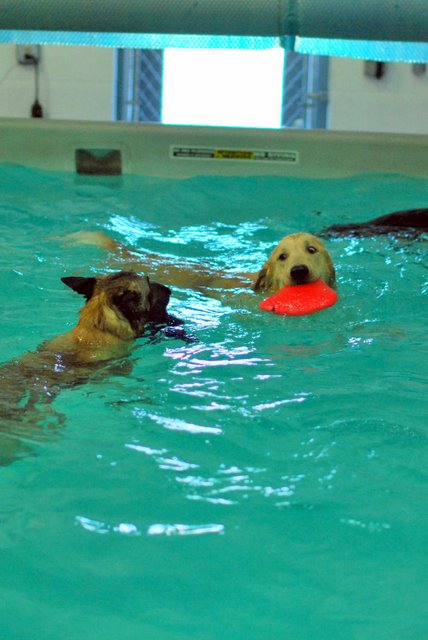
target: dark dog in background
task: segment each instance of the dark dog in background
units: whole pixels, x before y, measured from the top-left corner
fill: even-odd
[[[424,233],[428,232],[428,209],[423,208],[419,209],[405,210],[381,216],[366,222],[343,224],[336,224],[328,227],[319,234],[325,236],[354,236],[361,237],[375,235],[384,235],[389,234],[404,235],[410,238],[415,238]]]
[[[49,409],[49,405],[61,390],[83,384],[98,376],[104,377],[113,372],[129,373],[130,367],[126,357],[130,354],[134,340],[144,335],[147,330],[178,325],[180,321],[169,315],[167,309],[171,292],[169,288],[134,272],[122,271],[102,276],[92,277],[66,277],[61,279],[65,284],[86,298],[86,303],[80,311],[79,321],[72,330],[40,345],[36,350],[0,367],[0,453],[0,462],[10,461],[12,451],[21,449],[16,440],[21,430],[31,426],[45,427],[50,415],[54,415],[57,424],[60,417]]]

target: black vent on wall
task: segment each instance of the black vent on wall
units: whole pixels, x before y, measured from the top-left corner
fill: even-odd
[[[122,158],[120,150],[108,149],[76,149],[75,154],[75,160],[76,172],[80,175],[107,176],[116,176],[122,174]]]

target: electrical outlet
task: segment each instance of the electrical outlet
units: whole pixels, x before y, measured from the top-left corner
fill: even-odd
[[[366,60],[364,63],[364,75],[370,78],[374,78],[380,80],[384,76],[386,67],[386,63],[378,61]]]
[[[27,65],[36,64],[40,62],[40,45],[17,45],[16,51],[18,63],[20,64]]]

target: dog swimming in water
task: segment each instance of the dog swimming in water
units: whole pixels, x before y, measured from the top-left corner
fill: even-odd
[[[172,286],[185,287],[207,290],[247,287],[257,292],[265,292],[274,293],[286,285],[303,284],[322,279],[330,286],[335,285],[335,271],[332,260],[323,242],[315,235],[303,232],[287,235],[276,245],[271,254],[259,271],[233,274],[211,269],[207,265],[182,262],[178,263],[167,261],[157,254],[135,252],[101,231],[79,231],[63,238],[67,242],[99,246],[118,258],[130,268],[138,270],[150,269],[158,278]]]
[[[428,232],[428,209],[422,208],[394,212],[365,222],[333,225],[325,229],[316,235],[304,232],[291,234],[283,238],[274,248],[268,259],[258,272],[228,273],[212,269],[205,264],[186,263],[182,259],[179,264],[156,254],[135,251],[115,240],[102,231],[81,231],[70,234],[62,239],[67,242],[92,245],[105,249],[129,268],[137,270],[149,269],[161,280],[172,286],[202,288],[206,292],[211,289],[250,288],[257,292],[274,293],[286,285],[311,283],[320,278],[331,287],[335,287],[335,271],[331,257],[320,237],[353,236],[363,236],[389,234],[403,235],[412,239]]]
[[[327,228],[320,234],[327,237],[332,236],[349,236],[360,237],[391,234],[405,236],[412,239],[417,238],[421,235],[428,232],[428,208],[417,209],[405,210],[383,215],[365,222],[332,225]]]
[[[275,292],[286,286],[311,283],[320,279],[333,288],[335,284],[335,271],[332,260],[323,242],[315,235],[304,232],[287,235],[277,245],[261,269],[255,276],[255,281],[253,287],[255,291],[262,291]]]
[[[35,351],[0,366],[0,435],[6,437],[0,439],[0,461],[10,458],[5,452],[5,441],[17,425],[42,426],[49,412],[49,405],[61,390],[83,384],[93,378],[115,372],[129,373],[129,364],[126,357],[130,354],[134,340],[144,335],[146,330],[179,325],[180,321],[169,315],[167,311],[171,289],[134,272],[121,271],[97,277],[62,277],[63,283],[85,298],[86,302],[80,311],[78,324],[70,331],[43,343]]]

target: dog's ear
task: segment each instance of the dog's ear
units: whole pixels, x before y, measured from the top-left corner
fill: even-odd
[[[92,297],[95,288],[96,282],[96,278],[90,277],[77,277],[71,276],[61,278],[61,281],[76,292],[82,295],[88,300]]]
[[[166,310],[168,305],[171,293],[171,290],[166,286],[156,282],[149,282],[150,290],[150,302],[149,317],[151,321],[158,322],[166,322],[168,319],[168,315]]]
[[[324,253],[325,259],[325,268],[323,269],[324,273],[320,276],[330,287],[334,287],[336,278],[335,269],[330,255],[326,249]]]
[[[259,272],[255,283],[253,286],[253,290],[256,291],[260,291],[264,290],[268,288],[267,279],[268,271],[267,267],[263,267]]]

